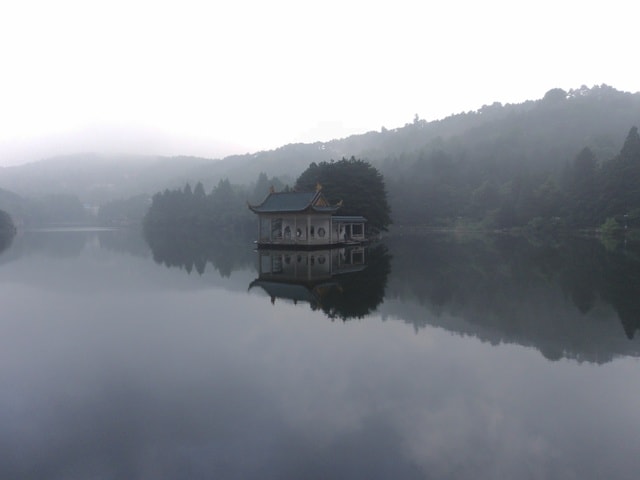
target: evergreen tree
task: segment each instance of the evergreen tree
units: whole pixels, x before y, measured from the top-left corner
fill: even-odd
[[[603,186],[600,204],[603,220],[608,217],[623,216],[636,213],[640,208],[640,137],[638,133],[638,128],[634,126],[629,132],[619,155],[605,164],[603,168]]]
[[[340,215],[361,215],[368,219],[367,228],[374,233],[386,230],[391,223],[390,211],[384,179],[381,173],[367,162],[352,157],[348,160],[344,158],[337,162],[323,162],[319,164],[313,163],[300,175],[296,182],[295,188],[300,191],[311,191],[320,183],[324,195],[330,203],[334,204],[342,201],[343,205],[339,212]]]
[[[598,196],[598,166],[594,153],[586,146],[576,157],[567,172],[565,182],[565,210],[568,221],[570,225],[580,227],[592,226],[598,223],[596,215],[596,207]]]
[[[253,218],[244,201],[244,195],[235,191],[228,179],[222,179],[209,195],[205,194],[202,184],[198,183],[193,191],[188,183],[183,189],[173,190],[166,190],[153,196],[152,202],[144,219],[144,227],[149,232],[170,232],[174,234],[178,232],[185,237],[197,235],[219,236],[227,238],[238,235],[244,235],[251,227]]]
[[[206,194],[202,183],[198,181],[195,188],[193,193],[195,197],[201,199],[205,198]]]

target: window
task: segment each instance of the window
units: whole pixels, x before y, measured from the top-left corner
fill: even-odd
[[[313,237],[315,236],[315,230],[313,225],[311,226],[310,227],[310,236]]]
[[[322,238],[325,236],[326,232],[324,228],[322,227],[321,226],[318,230],[318,235],[321,239]]]
[[[291,230],[290,226],[287,225],[284,230],[284,238],[286,239],[290,239],[291,237]]]

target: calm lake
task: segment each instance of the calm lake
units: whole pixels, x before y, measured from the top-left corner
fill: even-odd
[[[640,249],[581,238],[551,244],[512,236],[397,235],[364,249],[311,252],[256,252],[250,241],[231,246],[199,241],[186,246],[168,238],[146,241],[138,231],[30,231],[19,234],[0,256],[0,478],[89,479],[229,478],[288,479],[496,479],[500,478],[637,479],[640,464]]]

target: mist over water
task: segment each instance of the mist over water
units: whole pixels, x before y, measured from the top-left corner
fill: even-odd
[[[323,252],[287,257],[287,252],[257,254],[250,245],[216,245],[201,254],[199,268],[175,246],[153,251],[137,231],[81,231],[21,233],[0,256],[0,380],[4,387],[0,395],[0,475],[4,478],[85,478],[90,477],[173,478],[177,476],[237,478],[467,478],[598,477],[593,472],[607,472],[607,478],[631,478],[640,465],[635,450],[640,419],[637,409],[638,354],[636,300],[624,291],[640,270],[631,250],[608,250],[588,238],[564,245],[538,246],[513,238],[393,237],[361,254],[330,250],[332,270],[319,261]],[[285,267],[299,261],[304,267],[304,280]],[[567,261],[564,248],[575,252],[583,262]],[[291,298],[291,292],[305,292],[306,298]]]

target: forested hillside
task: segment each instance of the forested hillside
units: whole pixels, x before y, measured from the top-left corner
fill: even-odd
[[[92,216],[75,195],[60,193],[52,193],[26,198],[9,191],[0,189],[0,208],[9,213],[18,226],[50,225],[55,224],[61,225],[66,224],[86,224],[95,221]]]
[[[612,227],[621,227],[623,223],[638,226],[640,219],[640,139],[636,126],[630,129],[619,153],[608,160],[600,161],[589,147],[585,147],[571,160],[555,166],[543,166],[536,162],[511,165],[508,156],[500,164],[482,160],[477,163],[456,157],[440,149],[418,159],[410,172],[389,182],[396,223],[450,226],[454,224],[475,222],[487,227],[504,228],[527,225],[539,227],[557,226],[596,227],[609,218]]]
[[[47,159],[23,165],[0,168],[0,187],[26,197],[38,197],[50,194],[72,194],[78,197],[81,202],[97,206],[113,200],[126,198],[143,193],[152,194],[169,186],[184,185],[190,178],[189,172],[196,170],[198,166],[212,161],[207,159],[188,157],[128,156],[106,156],[90,153],[84,153]]]
[[[94,207],[118,200],[119,219],[129,204],[139,219],[141,205],[156,192],[202,183],[205,192],[211,192],[223,180],[252,196],[255,192],[260,173],[264,172],[280,184],[293,186],[296,179],[311,164],[353,157],[367,161],[384,175],[394,224],[450,225],[462,222],[498,227],[545,223],[550,219],[561,218],[573,226],[590,226],[616,216],[630,216],[637,205],[629,203],[629,197],[617,198],[617,192],[633,185],[624,169],[636,162],[623,149],[632,127],[640,124],[640,94],[621,92],[603,85],[566,91],[553,88],[539,100],[504,105],[497,103],[435,121],[427,121],[416,117],[403,127],[378,131],[325,142],[287,145],[275,150],[227,157],[223,159],[140,157],[107,158],[94,155],[83,155],[47,160],[17,167],[0,168],[0,187],[28,197],[40,197],[52,193],[73,194],[83,203]],[[136,195],[142,201],[122,202]]]
[[[568,218],[574,226],[587,226],[604,221],[607,216],[629,212],[603,206],[603,202],[611,203],[612,185],[623,186],[612,179],[611,162],[620,152],[632,126],[640,123],[640,95],[618,92],[608,86],[567,92],[558,89],[548,92],[542,100],[515,105],[485,107],[476,112],[451,117],[435,124],[418,120],[401,132],[446,130],[444,124],[468,125],[468,129],[459,135],[435,138],[419,150],[384,160],[381,167],[388,183],[396,223],[415,223],[433,225],[448,225],[459,219],[482,222],[487,226],[504,227],[526,224],[536,219]],[[632,153],[622,155],[629,159]],[[583,211],[574,213],[574,207]]]

